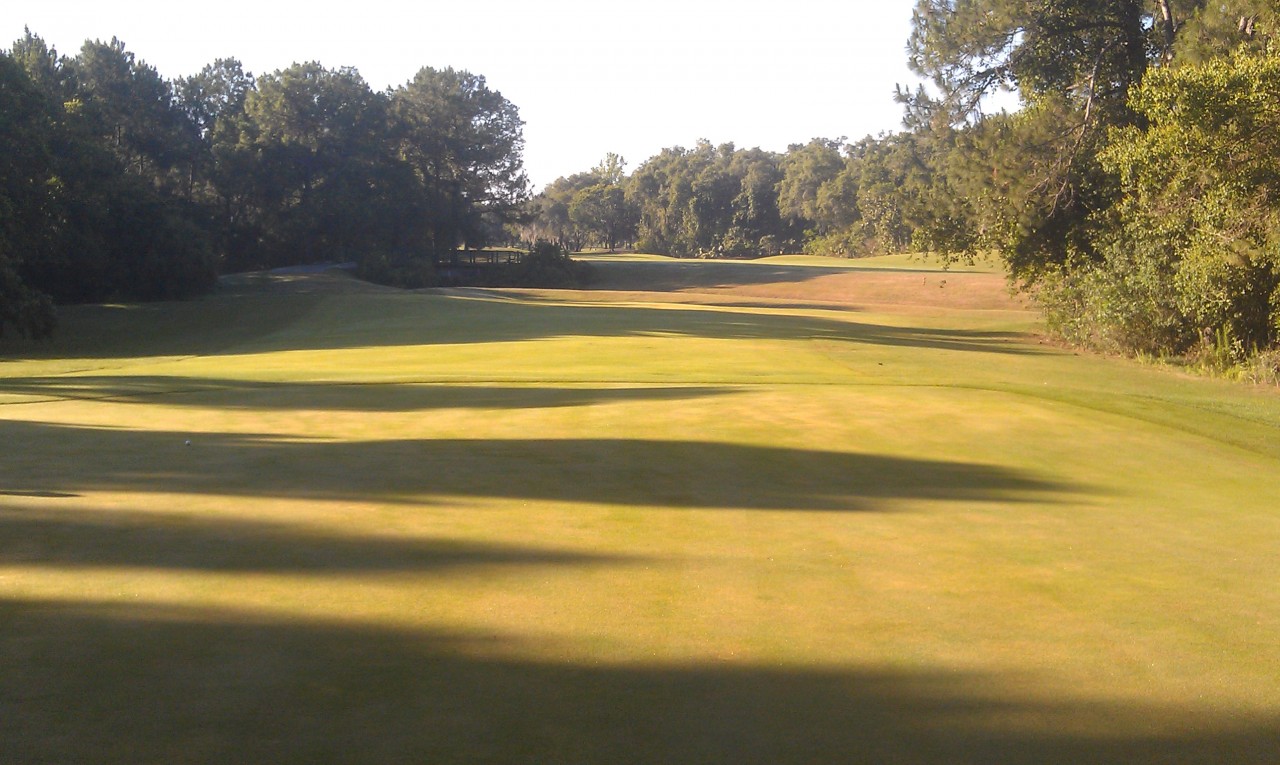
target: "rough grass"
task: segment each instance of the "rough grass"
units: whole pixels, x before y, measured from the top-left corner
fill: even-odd
[[[683,263],[601,257],[607,281],[592,291],[373,291],[331,276],[233,285],[211,300],[162,306],[76,309],[53,346],[8,345],[0,371],[0,433],[9,446],[0,467],[0,762],[1028,763],[1273,763],[1280,759],[1280,601],[1273,592],[1280,566],[1280,395],[1061,351],[1036,343],[1034,317],[1002,294],[998,276],[974,271],[969,298],[942,303],[959,274],[864,262]]]

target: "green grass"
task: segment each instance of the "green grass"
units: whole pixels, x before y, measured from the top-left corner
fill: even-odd
[[[704,304],[698,294],[572,293],[242,289],[183,305],[73,309],[53,345],[0,345],[0,434],[8,445],[0,467],[0,762],[1005,763],[1273,763],[1280,760],[1280,394],[1057,350],[1025,333],[1035,319],[1022,311],[939,308],[935,284],[921,281],[922,308],[875,302],[882,282],[847,282],[849,308],[728,300],[761,281],[740,267],[709,279],[726,303]],[[802,285],[813,263],[791,259],[752,265]],[[893,260],[855,265],[892,274],[907,267]]]

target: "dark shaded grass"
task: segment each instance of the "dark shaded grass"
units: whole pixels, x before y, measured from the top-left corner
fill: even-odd
[[[159,403],[170,405],[213,406],[229,410],[323,410],[341,412],[410,412],[464,408],[505,410],[555,408],[638,401],[678,401],[733,394],[738,391],[730,387],[687,386],[638,387],[445,385],[440,384],[267,382],[193,376],[155,376],[61,375],[40,377],[0,378],[0,393],[23,397],[18,403],[47,402],[63,400],[107,400],[120,403]]]
[[[366,528],[364,534],[336,534],[291,524],[175,513],[140,512],[0,506],[0,566],[36,566],[67,570],[84,567],[123,567],[171,570],[324,575],[399,572],[437,572],[466,567],[626,564],[632,559],[620,556],[398,535],[380,535],[376,526]]]
[[[1115,763],[1129,765],[1271,765],[1280,760],[1280,720],[1112,702],[1030,699],[1008,689],[1018,678],[987,674],[881,669],[812,669],[705,663],[635,666],[518,658],[531,643],[511,637],[267,618],[256,614],[147,606],[0,600],[0,760],[10,765],[42,763],[531,763],[728,764],[899,763],[907,765],[1065,765]]]
[[[339,500],[429,502],[434,497],[459,496],[705,509],[716,508],[853,511],[880,509],[884,499],[928,499],[950,501],[1052,502],[1059,493],[1087,491],[1005,466],[880,455],[712,442],[591,438],[561,439],[411,439],[352,442],[279,440],[269,435],[145,431],[0,420],[0,440],[25,445],[22,454],[0,466],[0,491],[23,495],[80,493],[99,490]]]
[[[693,308],[622,307],[614,305],[573,305],[411,293],[380,295],[296,295],[214,298],[202,301],[125,307],[96,306],[67,308],[59,334],[50,343],[34,343],[14,338],[0,339],[0,358],[108,358],[266,353],[291,350],[333,350],[354,348],[511,342],[561,337],[632,337],[661,336],[740,340],[838,340],[896,347],[1025,355],[1045,353],[1016,332],[929,327],[919,328],[805,316]],[[378,311],[368,311],[370,299],[378,300]]]
[[[64,306],[59,309],[59,325],[52,340],[31,341],[11,334],[0,338],[0,360],[76,358],[120,358],[219,354],[286,328],[300,321],[324,299],[320,294],[291,294],[285,295],[214,296],[186,302],[163,302],[143,304]]]

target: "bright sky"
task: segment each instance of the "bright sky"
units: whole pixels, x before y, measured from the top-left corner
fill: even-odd
[[[132,52],[170,79],[195,73],[218,57],[236,57],[256,76],[312,59],[330,68],[355,66],[374,89],[403,84],[422,66],[462,68],[480,75],[518,107],[525,122],[525,165],[537,187],[595,165],[610,151],[624,156],[631,170],[666,146],[692,147],[698,139],[778,151],[816,137],[859,137],[899,129],[902,109],[892,100],[895,84],[917,82],[906,66],[905,48],[914,0],[792,0],[770,3],[717,0],[467,0],[400,2],[377,0],[331,4],[269,0],[196,3],[148,0],[6,0],[0,14],[0,46],[8,48],[26,26],[64,54],[74,54],[85,39],[120,37]]]

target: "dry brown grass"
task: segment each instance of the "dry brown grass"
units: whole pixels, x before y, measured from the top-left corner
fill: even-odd
[[[953,310],[1033,313],[1026,298],[1012,294],[1004,277],[1000,273],[917,268],[907,269],[856,265],[859,261],[836,261],[836,265],[798,265],[765,261],[684,261],[662,258],[647,260],[616,260],[595,256],[596,275],[589,289],[572,293],[576,299],[603,302],[683,303],[766,308],[802,308],[848,310],[887,310],[912,314]],[[503,295],[530,296],[547,293],[539,290],[502,290]]]

